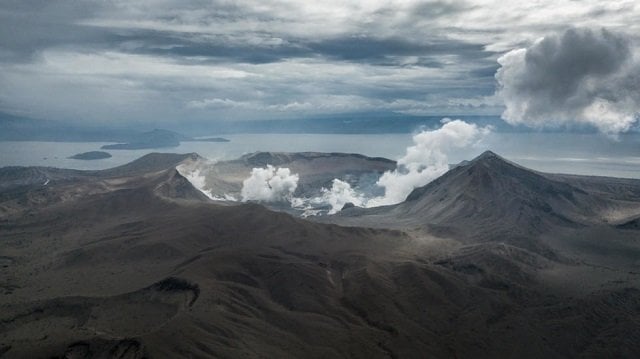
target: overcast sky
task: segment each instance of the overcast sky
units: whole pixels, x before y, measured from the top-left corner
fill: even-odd
[[[203,0],[94,1],[54,0],[1,0],[0,5],[0,111],[40,118],[94,122],[148,121],[152,122],[229,119],[287,118],[357,111],[392,111],[410,114],[501,114],[505,101],[495,95],[498,59],[514,49],[533,47],[541,37],[562,33],[570,28],[605,28],[633,44],[640,33],[640,4],[636,1],[559,1],[555,0],[525,1],[484,0],[474,1],[379,1]],[[504,71],[506,87],[519,83],[510,76],[518,71]],[[522,106],[521,90],[510,103]]]

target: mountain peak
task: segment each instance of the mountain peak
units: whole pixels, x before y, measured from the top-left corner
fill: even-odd
[[[522,238],[532,238],[555,226],[576,226],[585,218],[592,218],[594,200],[589,198],[580,188],[521,166],[503,158],[489,150],[463,166],[456,167],[424,186],[414,189],[404,202],[397,205],[394,210],[398,217],[417,226],[424,224],[455,228],[465,227],[468,238],[497,239],[512,241],[522,247],[538,251],[546,250],[535,243],[521,242]]]
[[[504,170],[508,168],[514,169],[515,168],[528,172],[535,172],[510,161],[499,155],[494,152],[488,150],[484,152],[469,162],[468,167],[478,167],[489,168],[495,170]]]
[[[481,160],[492,159],[497,159],[504,160],[504,158],[489,150],[487,150],[478,156],[474,159],[471,161],[473,162]]]
[[[533,171],[525,168],[506,159],[491,151],[486,151],[481,154],[470,161],[454,167],[448,172],[423,187],[415,188],[405,201],[414,201],[419,199],[425,194],[437,187],[445,187],[456,188],[457,192],[467,191],[479,193],[489,190],[500,190],[496,188],[490,189],[498,183],[506,181],[510,178],[516,178],[520,181],[530,182],[539,179],[540,176]],[[480,191],[480,185],[485,187]]]

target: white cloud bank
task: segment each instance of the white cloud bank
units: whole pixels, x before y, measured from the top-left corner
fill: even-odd
[[[512,125],[521,124],[535,128],[580,125],[592,125],[605,134],[612,135],[627,131],[637,122],[640,111],[640,61],[629,36],[603,29],[594,30],[582,28],[574,28],[557,35],[546,36],[527,48],[510,51],[497,60],[501,66],[496,75],[499,86],[497,93],[503,98],[506,108],[501,117]]]

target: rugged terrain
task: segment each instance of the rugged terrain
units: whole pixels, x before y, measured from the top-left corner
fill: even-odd
[[[490,241],[500,241],[536,251],[543,249],[533,247],[542,234],[555,232],[564,229],[622,226],[640,216],[640,180],[547,174],[529,170],[488,151],[473,160],[454,167],[447,173],[423,187],[415,189],[404,202],[396,205],[366,209],[352,208],[326,220],[337,223],[409,230],[451,237],[470,243]]]
[[[541,174],[522,168],[490,152],[413,192],[403,204],[368,210],[354,208],[324,219],[342,224],[312,222],[269,210],[257,204],[236,204],[210,201],[175,169],[201,161],[197,155],[148,155],[128,165],[104,171],[74,171],[57,169],[12,167],[0,169],[0,356],[10,358],[134,358],[227,357],[486,358],[638,357],[640,353],[640,280],[639,181]],[[343,161],[346,169],[351,158],[333,154],[321,161]],[[271,162],[277,157],[272,154],[243,161]],[[324,181],[317,165],[318,179],[308,183]]]

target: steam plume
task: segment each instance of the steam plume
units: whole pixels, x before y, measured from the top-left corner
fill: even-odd
[[[384,196],[372,198],[366,204],[367,208],[403,202],[413,189],[423,186],[446,172],[449,168],[448,153],[452,150],[472,146],[490,132],[489,127],[482,128],[461,120],[451,120],[446,118],[441,121],[443,125],[439,129],[423,131],[413,137],[414,144],[406,149],[406,153],[398,162],[398,167],[393,171],[386,171],[376,183],[385,189]]]
[[[290,168],[277,168],[268,164],[265,168],[253,168],[250,177],[244,180],[241,192],[242,201],[247,201],[251,200],[255,201],[272,202],[284,202],[291,201],[293,194],[297,188],[299,177],[297,174],[291,174]]]
[[[323,188],[323,192],[322,201],[329,204],[332,207],[328,214],[334,214],[338,212],[348,203],[352,203],[356,206],[362,206],[364,202],[364,198],[362,194],[357,194],[355,190],[351,187],[349,183],[335,178],[332,183],[332,189],[327,189]]]

